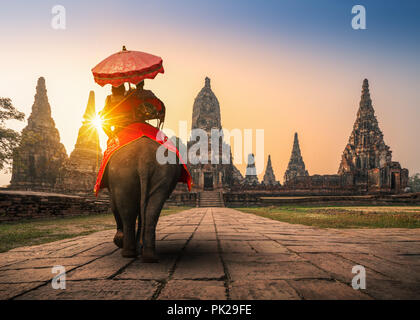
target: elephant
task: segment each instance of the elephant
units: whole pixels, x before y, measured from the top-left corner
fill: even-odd
[[[142,137],[116,150],[109,161],[104,175],[111,199],[111,209],[116,220],[117,231],[114,237],[114,242],[122,251],[122,256],[130,258],[140,255],[143,262],[158,262],[155,249],[155,230],[163,206],[176,186],[182,171],[182,164],[160,164],[156,158],[156,152],[160,146],[158,142],[146,137]],[[136,232],[136,219],[138,221]]]

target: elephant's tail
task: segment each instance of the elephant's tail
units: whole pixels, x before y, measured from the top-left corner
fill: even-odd
[[[146,223],[146,205],[147,187],[148,189],[147,182],[148,178],[140,175],[140,215],[138,221],[138,232],[140,229],[140,245],[143,247],[144,236]]]

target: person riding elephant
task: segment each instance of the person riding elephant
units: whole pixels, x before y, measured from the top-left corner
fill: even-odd
[[[104,109],[100,112],[103,119],[103,128],[106,134],[110,137],[114,136],[123,128],[135,122],[145,122],[148,120],[157,119],[158,123],[157,127],[160,128],[165,118],[165,107],[162,101],[155,96],[152,91],[144,89],[144,81],[140,81],[136,86],[136,89],[131,89],[126,93],[124,85],[117,87],[112,87],[112,95],[107,97]]]
[[[124,45],[122,50],[105,59],[92,69],[95,82],[102,86],[109,84],[117,87],[112,89],[112,94],[107,98],[105,107],[101,114],[104,130],[109,137],[93,190],[96,196],[102,188],[108,188],[111,206],[116,222],[116,232],[114,238],[115,245],[122,249],[121,253],[123,257],[132,258],[141,254],[143,262],[157,262],[156,243],[156,226],[162,209],[166,201],[172,193],[178,182],[186,183],[190,191],[192,180],[187,167],[176,147],[160,129],[165,117],[165,105],[149,90],[145,90],[143,79],[154,79],[158,73],[164,73],[162,58],[144,52],[127,50]],[[162,152],[162,145],[167,151],[168,157],[173,158],[168,154],[173,153],[180,161],[175,163],[164,161],[156,156]],[[153,119],[157,119],[157,127],[147,122]],[[125,90],[125,82],[129,83],[129,91]],[[131,89],[131,83],[136,85],[136,89]]]
[[[119,87],[113,88],[112,95],[107,97],[106,104],[101,113],[104,130],[110,138],[102,161],[94,191],[97,193],[101,188],[108,188],[110,193],[111,207],[116,221],[117,231],[114,237],[114,243],[122,250],[122,257],[134,257],[141,253],[143,262],[156,262],[157,258],[155,250],[155,232],[157,221],[163,206],[179,181],[186,183],[191,187],[191,178],[185,163],[160,163],[155,156],[162,144],[172,153],[179,157],[178,151],[174,145],[172,148],[165,135],[162,143],[159,129],[165,118],[165,105],[149,90],[145,90],[143,80],[137,84],[135,89],[127,91]],[[158,123],[156,128],[145,121],[157,119]],[[136,230],[136,218],[138,226]]]
[[[102,126],[105,133],[110,137],[114,137],[114,131],[116,127],[122,119],[126,118],[126,116],[118,110],[118,107],[123,100],[125,99],[125,95],[126,91],[123,84],[117,87],[112,86],[111,90],[112,94],[107,96],[105,101],[105,105],[103,109],[99,114],[102,118]]]
[[[132,110],[134,110],[134,119],[142,121],[156,119],[158,120],[158,129],[163,124],[165,117],[165,111],[166,111],[164,103],[154,95],[154,93],[150,90],[144,90],[144,81],[140,81],[136,86],[136,90],[127,98],[128,102],[131,106]]]

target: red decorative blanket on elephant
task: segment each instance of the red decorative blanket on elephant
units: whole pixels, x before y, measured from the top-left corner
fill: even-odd
[[[107,164],[114,152],[126,145],[144,136],[153,140],[164,146],[169,150],[176,153],[179,160],[183,165],[181,174],[179,181],[187,184],[190,191],[191,189],[191,176],[184,161],[183,160],[174,144],[167,137],[163,132],[149,124],[135,122],[119,131],[115,138],[110,138],[101,164],[94,190],[96,196],[101,188],[103,187],[102,180]]]

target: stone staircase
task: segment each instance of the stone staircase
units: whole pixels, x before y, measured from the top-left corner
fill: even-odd
[[[223,195],[222,192],[216,191],[202,191],[204,192],[199,192],[198,197],[197,206],[200,207],[224,207]]]

